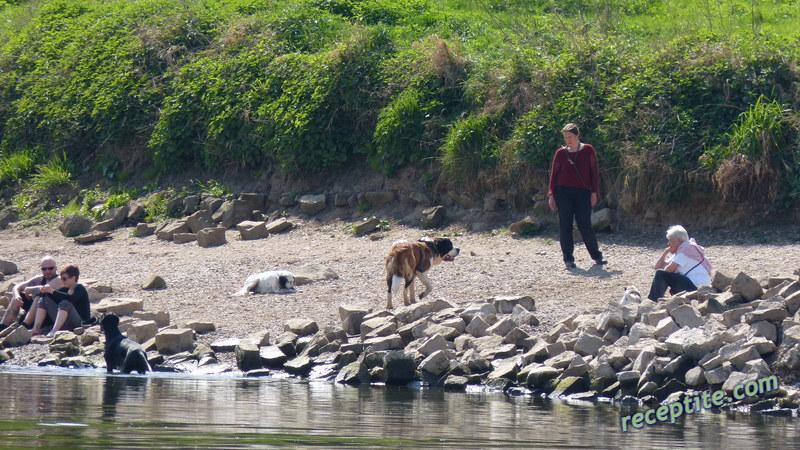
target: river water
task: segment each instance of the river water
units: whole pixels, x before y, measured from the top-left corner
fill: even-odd
[[[572,404],[498,392],[472,391],[457,393],[425,388],[380,386],[353,387],[285,378],[204,377],[156,373],[145,376],[106,375],[102,370],[0,367],[0,446],[4,448],[36,447],[63,448],[250,448],[292,447],[401,448],[680,448],[788,448],[800,441],[800,419],[772,417],[729,411],[709,411],[680,418],[675,424],[663,423],[624,433],[620,429],[620,417],[636,411],[585,402]]]

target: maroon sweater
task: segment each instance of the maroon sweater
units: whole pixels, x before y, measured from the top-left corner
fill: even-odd
[[[554,195],[555,186],[566,186],[584,188],[589,189],[599,197],[599,186],[598,165],[595,151],[592,145],[583,143],[581,149],[575,153],[568,153],[567,147],[562,147],[557,150],[553,159],[549,187],[549,196]],[[570,164],[570,160],[574,163],[574,167]]]

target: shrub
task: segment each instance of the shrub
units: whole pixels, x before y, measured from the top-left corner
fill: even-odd
[[[30,150],[22,150],[0,157],[0,186],[8,185],[22,180],[34,170],[36,160],[34,152]]]

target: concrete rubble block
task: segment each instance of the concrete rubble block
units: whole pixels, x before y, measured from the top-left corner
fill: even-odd
[[[134,341],[139,343],[143,343],[156,336],[158,332],[158,324],[152,320],[134,320],[131,324],[127,332],[129,338]]]
[[[484,321],[482,317],[478,316],[471,320],[464,331],[475,337],[479,338],[487,335],[487,331],[490,326]]]
[[[575,357],[578,356],[575,352],[569,351],[565,351],[544,361],[543,364],[552,367],[559,369],[566,369]]]
[[[308,356],[298,356],[284,363],[283,368],[286,372],[297,375],[304,376],[308,374],[311,369],[313,362]]]
[[[185,328],[190,328],[198,334],[204,334],[212,332],[216,330],[216,326],[213,322],[201,321],[190,321],[185,324]]]
[[[158,226],[155,232],[157,238],[163,240],[172,241],[174,233],[187,233],[191,231],[187,223],[183,220],[178,220],[176,221],[171,221],[165,222]]]
[[[768,321],[758,321],[751,324],[750,327],[749,336],[759,337],[758,336],[768,339],[773,342],[777,342],[777,329],[776,325]]]
[[[354,224],[353,231],[356,236],[362,236],[373,231],[377,230],[381,223],[380,219],[376,217],[370,217],[372,218],[367,218],[358,223]]]
[[[449,327],[454,329],[460,334],[464,333],[466,329],[466,324],[462,318],[458,317],[454,317],[454,318],[443,320],[440,325],[444,326]]]
[[[439,324],[431,323],[426,327],[422,333],[420,333],[420,337],[431,337],[435,335],[440,335],[446,340],[452,342],[455,338],[459,336],[460,334],[456,329]]]
[[[251,204],[247,201],[237,199],[225,201],[212,215],[213,222],[217,223],[222,227],[227,229],[243,221],[251,220],[253,209]]]
[[[154,234],[157,227],[155,224],[145,223],[138,223],[134,228],[132,235],[135,237],[144,237],[149,236]]]
[[[150,320],[155,321],[158,327],[161,328],[166,327],[170,325],[170,313],[163,311],[150,312],[140,311],[136,311],[131,314],[134,319],[146,320]]]
[[[780,323],[789,316],[788,311],[783,302],[777,301],[765,301],[760,303],[758,307],[752,312],[745,314],[744,319],[746,323],[751,324],[763,320],[775,323]]]
[[[265,222],[261,221],[242,221],[236,225],[236,229],[239,231],[241,240],[254,240],[266,238],[269,234],[267,231]]]
[[[391,385],[402,385],[406,384],[414,379],[417,368],[413,355],[407,354],[402,351],[390,351],[385,353],[382,359],[382,366],[386,384]]]
[[[397,334],[389,336],[372,338],[364,341],[364,345],[372,352],[377,352],[387,350],[401,350],[404,346],[402,338]]]
[[[112,298],[111,297],[102,299],[96,308],[96,311],[102,313],[112,313],[120,316],[129,315],[137,311],[142,311],[144,308],[144,300],[140,299],[126,298]]]
[[[800,309],[800,290],[791,294],[784,298],[784,303],[789,315],[794,316]]]
[[[763,289],[758,281],[741,271],[733,280],[730,287],[730,292],[740,294],[745,300],[750,301],[761,298],[763,294]]]
[[[597,324],[597,329],[600,331],[605,331],[612,327],[620,329],[625,327],[625,323],[622,310],[619,306],[610,303],[603,312],[598,317]]]
[[[413,304],[396,308],[394,314],[398,321],[406,324],[411,323],[431,313],[432,309],[432,302],[419,302]]]
[[[290,230],[293,226],[293,223],[287,219],[283,217],[281,217],[267,224],[266,228],[269,234],[275,234]]]
[[[192,351],[194,347],[194,332],[190,329],[166,329],[161,331],[155,336],[156,344],[159,353],[166,354],[173,354],[188,351]]]
[[[198,247],[206,248],[223,245],[227,243],[225,232],[227,228],[223,227],[216,227],[212,228],[208,228],[201,230],[197,233],[197,237]]]
[[[704,323],[702,316],[697,310],[690,305],[684,304],[673,309],[670,314],[673,319],[680,328],[687,327],[694,328],[701,327]]]
[[[718,385],[723,383],[727,380],[730,375],[734,371],[733,367],[730,363],[726,362],[722,366],[705,372],[706,381],[712,385]]]
[[[215,226],[215,223],[212,218],[212,214],[208,210],[204,209],[195,212],[183,219],[189,228],[189,232],[196,234],[200,231],[206,228],[210,228]]]
[[[314,215],[320,212],[325,209],[327,205],[326,201],[326,197],[323,193],[318,195],[303,195],[298,199],[298,203],[301,210],[305,213],[309,215]]]
[[[418,368],[423,371],[431,374],[435,376],[441,376],[450,366],[450,360],[444,350],[437,350],[429,355],[419,363]]]
[[[636,323],[630,328],[629,337],[629,345],[635,345],[642,339],[649,339],[654,337],[655,335],[656,328],[652,326],[641,323]]]
[[[243,340],[236,347],[234,351],[237,365],[239,369],[245,372],[262,368],[262,363],[258,346],[251,342]]]
[[[524,348],[525,344],[525,341],[531,337],[527,332],[518,327],[515,327],[508,333],[504,337],[504,342],[514,345],[519,348]]]
[[[360,333],[357,334],[365,335],[376,329],[383,327],[391,323],[396,325],[396,319],[392,316],[381,316],[363,320],[360,326]]]
[[[417,349],[417,351],[426,357],[435,352],[440,350],[444,350],[448,349],[448,344],[446,340],[440,335],[435,335],[426,339]]]
[[[516,324],[509,318],[507,317],[500,320],[486,329],[486,334],[494,334],[498,335],[503,336],[507,335],[510,331],[516,328]]]
[[[727,291],[720,294],[716,297],[717,301],[724,305],[726,307],[731,307],[738,304],[744,303],[747,300],[740,294]]]
[[[723,319],[725,323],[728,327],[732,327],[742,322],[743,317],[748,313],[753,311],[753,307],[749,305],[726,310],[723,314]]]
[[[165,282],[164,278],[157,274],[152,274],[142,283],[141,289],[146,290],[152,290],[163,289],[167,287],[166,280]]]
[[[672,334],[680,329],[680,328],[671,317],[667,317],[659,321],[655,329],[654,336],[661,338],[666,338]]]
[[[470,323],[477,316],[481,316],[485,321],[487,317],[496,315],[497,311],[493,304],[483,302],[475,302],[467,305],[465,309],[461,312],[460,316],[465,322]]]
[[[523,307],[528,311],[535,311],[535,302],[531,296],[496,296],[488,299],[488,303],[492,304],[495,308],[498,314],[505,314],[512,313],[514,307],[518,305]]]
[[[712,278],[712,287],[719,291],[725,291],[732,284],[734,277],[721,270],[715,270],[714,274]]]
[[[787,329],[784,328],[781,346],[785,348],[790,348],[796,346],[800,343],[800,326],[797,326]]]
[[[706,381],[705,376],[705,371],[700,367],[695,367],[686,372],[685,377],[685,381],[686,385],[694,387],[703,385]]]
[[[342,320],[342,327],[348,334],[353,335],[360,334],[360,329],[363,319],[370,311],[369,309],[357,306],[349,305],[343,305],[339,307],[339,313]]]
[[[705,370],[711,370],[721,366],[726,360],[715,352],[713,353],[708,353],[705,357],[698,361],[698,366],[702,367]]]
[[[589,355],[596,356],[601,348],[606,345],[606,341],[599,337],[586,333],[582,333],[574,344],[573,348],[574,352],[580,355]]]
[[[743,370],[747,362],[752,360],[761,359],[761,356],[755,348],[755,347],[748,345],[733,353],[727,356],[727,361],[731,363],[735,368],[739,370]]]
[[[665,342],[668,349],[677,354],[685,354],[694,360],[699,360],[708,353],[717,349],[723,344],[719,334],[711,333],[702,329],[685,327],[670,335]]]
[[[777,345],[775,345],[773,341],[767,339],[767,338],[759,336],[751,337],[747,340],[747,345],[752,346],[761,355],[766,355],[772,353],[778,349]]]
[[[733,371],[728,377],[725,381],[722,386],[722,390],[729,394],[733,393],[734,389],[739,386],[743,386],[748,383],[753,382],[758,380],[758,375],[754,373],[745,373],[737,371]]]
[[[617,373],[617,380],[621,386],[628,386],[637,384],[640,378],[641,374],[637,371],[632,370],[630,371],[625,371]]]
[[[196,241],[197,239],[197,235],[193,233],[174,233],[172,237],[172,241],[176,244],[183,244]]]
[[[319,328],[318,324],[314,321],[310,319],[304,319],[301,318],[297,319],[291,319],[287,321],[284,325],[284,331],[289,331],[298,335],[299,336],[306,336],[314,334],[318,332]]]

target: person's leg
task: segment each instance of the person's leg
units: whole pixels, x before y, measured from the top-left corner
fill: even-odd
[[[568,188],[557,186],[554,193],[559,219],[559,240],[564,263],[574,263],[573,221],[575,204],[574,199]]]
[[[582,189],[576,192],[575,211],[575,220],[583,241],[592,259],[598,262],[603,260],[603,256],[599,249],[597,239],[591,223],[591,191]]]
[[[37,334],[41,333],[41,329],[45,321],[49,317],[56,317],[58,306],[54,300],[48,297],[40,297],[38,300],[38,305],[32,309],[36,310],[35,319],[31,331],[32,333]]]
[[[668,287],[674,289],[678,292],[683,291],[691,291],[696,290],[696,286],[685,276],[678,273],[671,273],[661,269],[660,269],[655,272],[648,299],[655,301],[663,297]]]

